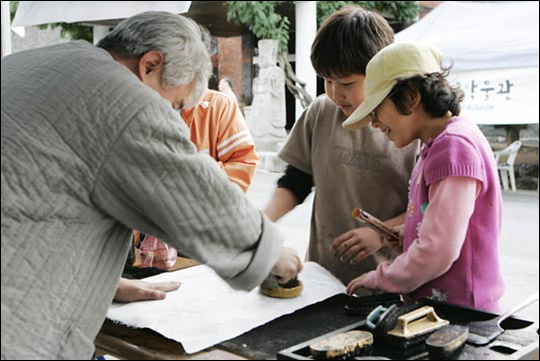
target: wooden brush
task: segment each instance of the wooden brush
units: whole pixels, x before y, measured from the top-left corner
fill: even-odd
[[[358,219],[390,241],[395,242],[402,246],[400,239],[399,232],[393,228],[377,218],[365,211],[359,208],[354,208],[352,212],[352,217]]]
[[[429,336],[426,341],[427,351],[428,349],[429,359],[434,360],[445,360],[456,359],[456,356],[461,352],[468,337],[468,329],[466,326],[456,325],[449,325],[437,331]]]
[[[309,348],[312,356],[316,359],[322,359],[326,360],[337,359],[343,359],[351,357],[369,354],[373,343],[373,337],[370,332],[357,330],[347,332],[338,334],[331,337],[320,340],[311,344]]]
[[[279,284],[276,275],[270,274],[263,282],[259,287],[261,293],[266,296],[274,298],[292,298],[297,297],[301,294],[303,290],[303,286],[302,282],[295,278],[284,284]]]

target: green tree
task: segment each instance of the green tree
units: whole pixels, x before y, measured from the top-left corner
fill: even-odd
[[[403,23],[407,23],[415,20],[419,14],[419,7],[416,1],[317,1],[318,23],[320,24],[330,15],[344,6],[350,4],[355,4],[360,6],[367,10],[376,11],[389,19]]]
[[[284,52],[287,51],[287,45],[289,38],[289,28],[290,20],[285,16],[279,14],[278,7],[293,6],[294,1],[226,1],[228,21],[236,21],[246,26],[260,39],[272,39],[280,41],[280,51]],[[387,17],[403,23],[409,22],[415,20],[419,13],[419,7],[417,3],[413,1],[317,1],[317,16],[319,25],[330,15],[344,6],[350,4],[356,4],[368,10],[376,11]]]
[[[276,11],[276,6],[285,4],[290,2],[284,1],[226,1],[225,4],[227,8],[227,16],[229,21],[236,21],[247,26],[252,31],[254,35],[261,39],[271,39],[279,41],[279,52],[287,52],[287,45],[289,38],[289,19],[285,16],[279,15]]]
[[[293,6],[294,1],[226,1],[228,21],[236,21],[246,26],[258,39],[273,39],[279,41],[279,65],[285,72],[287,88],[295,97],[301,101],[303,108],[311,103],[312,99],[305,89],[305,83],[298,79],[286,57],[289,38],[289,20],[286,16],[279,14],[278,7]],[[331,14],[345,5],[350,4],[357,4],[368,10],[376,11],[387,17],[391,17],[401,22],[413,21],[418,16],[419,10],[417,2],[411,1],[317,1],[317,15],[319,25]]]

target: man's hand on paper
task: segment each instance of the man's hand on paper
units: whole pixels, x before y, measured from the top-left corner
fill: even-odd
[[[160,300],[166,298],[166,292],[177,290],[180,287],[181,283],[177,282],[168,282],[152,283],[131,279],[121,278],[119,282],[115,296],[114,301],[126,303],[138,301],[153,300]]]
[[[278,277],[279,283],[286,283],[296,277],[298,273],[303,269],[303,265],[299,257],[297,251],[291,248],[284,247],[282,251],[281,255],[278,261],[274,266],[271,273]]]

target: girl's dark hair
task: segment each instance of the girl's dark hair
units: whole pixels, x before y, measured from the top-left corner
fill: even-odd
[[[321,26],[316,36],[311,49],[311,58],[312,64],[318,75],[325,77],[343,77],[355,74],[365,75],[367,63],[380,50],[394,41],[394,33],[387,21],[379,14],[365,10],[358,6],[346,6],[331,15]]]
[[[455,116],[459,116],[461,109],[461,104],[465,95],[462,89],[458,86],[454,86],[450,85],[447,79],[448,69],[445,69],[441,74],[440,72],[422,75],[417,75],[403,80],[399,80],[392,90],[389,97],[395,105],[397,110],[401,114],[406,115],[411,114],[411,95],[417,92],[421,95],[422,103],[425,111],[434,118],[443,116],[449,111]]]

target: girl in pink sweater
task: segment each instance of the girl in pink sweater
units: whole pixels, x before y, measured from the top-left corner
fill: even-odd
[[[350,294],[360,287],[388,292],[403,294],[406,303],[428,297],[460,305],[496,312],[500,311],[499,301],[505,289],[499,265],[498,248],[502,211],[502,199],[493,154],[487,141],[477,126],[469,120],[459,116],[463,92],[449,85],[440,66],[442,54],[432,47],[410,43],[398,43],[384,48],[368,63],[366,75],[366,99],[344,124],[347,129],[357,129],[371,122],[372,126],[380,128],[399,149],[419,138],[423,144],[421,155],[410,179],[409,200],[403,236],[403,253],[392,262],[381,263],[377,269],[351,281],[347,289]]]

